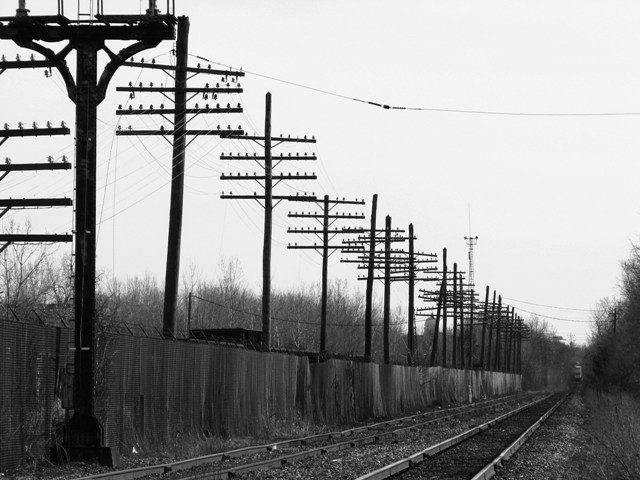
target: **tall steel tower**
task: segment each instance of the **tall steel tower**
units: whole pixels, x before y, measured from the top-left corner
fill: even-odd
[[[63,448],[53,450],[57,460],[92,461],[112,467],[119,463],[117,447],[106,447],[105,428],[95,415],[96,289],[96,210],[98,106],[106,97],[109,83],[118,69],[134,55],[157,46],[164,40],[175,40],[175,6],[167,0],[167,13],[161,15],[156,0],[149,0],[149,9],[142,15],[104,14],[104,0],[97,2],[98,11],[85,14],[79,12],[79,19],[74,21],[64,16],[64,0],[58,0],[58,15],[31,15],[26,6],[26,0],[19,0],[15,16],[0,16],[0,40],[11,40],[18,46],[42,55],[45,60],[36,60],[36,65],[57,69],[65,84],[68,96],[76,107],[75,138],[75,233],[74,346],[73,415],[65,425]],[[72,51],[76,51],[75,76],[66,58]],[[67,42],[57,53],[46,45]],[[117,54],[106,45],[113,42],[122,48]],[[13,68],[34,67],[26,62]],[[63,452],[64,459],[58,456],[57,451]]]
[[[469,257],[469,287],[472,293],[474,290],[475,285],[474,274],[474,255],[473,257],[474,246],[477,244],[478,236],[465,236],[464,238],[469,248],[468,259]]]

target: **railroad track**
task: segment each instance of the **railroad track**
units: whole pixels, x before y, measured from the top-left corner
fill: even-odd
[[[462,479],[483,480],[492,478],[496,469],[503,461],[508,460],[533,433],[568,397],[569,393],[558,393],[507,413],[496,418],[403,459],[389,464],[370,473],[361,476],[356,480],[378,480],[388,478],[408,480],[428,478],[432,480],[441,479]]]
[[[263,445],[255,446],[169,463],[84,477],[77,480],[119,480],[141,478],[152,476],[166,480],[181,478],[193,480],[202,478],[213,479],[239,478],[257,472],[288,465],[314,457],[327,455],[368,445],[392,442],[415,435],[434,425],[443,424],[467,417],[476,417],[482,415],[494,415],[496,411],[507,410],[514,404],[530,401],[533,396],[529,394],[519,394],[479,402],[472,404],[435,410],[341,431],[322,434]]]

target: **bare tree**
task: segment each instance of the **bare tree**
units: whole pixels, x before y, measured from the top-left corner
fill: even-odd
[[[20,316],[28,314],[35,309],[44,308],[48,303],[58,300],[63,303],[67,302],[69,298],[64,292],[65,281],[61,272],[57,270],[55,263],[55,247],[44,244],[29,244],[11,243],[0,255],[0,289],[5,307]],[[2,227],[2,232],[10,234],[21,233],[31,233],[31,224],[28,218],[22,226],[11,220]],[[55,279],[55,287],[51,282]]]

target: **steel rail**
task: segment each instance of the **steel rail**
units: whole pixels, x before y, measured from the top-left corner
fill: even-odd
[[[194,480],[214,478],[235,478],[239,475],[255,471],[281,467],[304,459],[333,452],[375,443],[381,443],[398,437],[402,438],[410,431],[415,431],[428,426],[478,411],[492,409],[501,404],[508,403],[508,399],[503,401],[477,407],[469,406],[456,408],[457,412],[449,415],[437,416],[421,423],[381,433],[350,440],[322,446],[309,450],[281,456],[277,458],[260,461],[229,468],[218,472],[208,472],[188,477],[188,480]],[[403,419],[397,419],[392,421],[384,422],[375,426],[363,427],[357,430],[363,431],[403,423]]]
[[[550,398],[551,394],[541,399],[508,412],[480,425],[407,457],[361,476],[355,480],[382,480],[399,474],[406,473],[423,462],[451,448],[464,442],[486,430]],[[533,428],[533,426],[545,420],[564,402],[569,394],[564,396],[542,415],[532,426],[497,457],[473,477],[473,479],[490,479],[495,473],[495,465],[512,455],[531,435],[538,427]],[[525,439],[521,438],[528,433]]]
[[[504,462],[508,461],[529,439],[533,434],[568,398],[570,394],[568,393],[555,404],[532,425],[504,450],[494,459],[472,478],[471,480],[487,480],[493,478],[496,472],[496,469],[502,466]]]
[[[499,405],[530,396],[529,394],[515,394],[473,403],[415,414],[340,431],[324,433],[267,444],[245,447],[228,451],[172,462],[80,477],[73,480],[130,480],[151,475],[166,475],[183,470],[217,464],[229,459],[277,451],[286,448],[291,448],[351,437],[351,440],[321,446],[313,449],[282,456],[272,459],[235,466],[216,472],[209,472],[184,478],[194,480],[199,478],[216,479],[233,478],[234,475],[262,469],[276,468],[285,464],[313,456],[321,455],[331,451],[341,450],[381,441],[397,436],[401,436],[408,431],[414,430],[473,412],[491,409]],[[409,422],[429,418],[425,421],[379,434],[354,438],[354,436],[403,424]]]

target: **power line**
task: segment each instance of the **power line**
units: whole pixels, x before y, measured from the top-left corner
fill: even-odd
[[[583,309],[566,307],[562,307],[542,304],[524,301],[506,297],[502,297],[504,299],[519,303],[536,306],[563,310],[578,311],[585,312],[596,313],[596,310],[590,309]]]
[[[212,300],[203,298],[197,295],[192,295],[193,298],[196,298],[210,304],[233,311],[246,314],[257,318],[261,318],[262,314],[255,313],[225,305]],[[272,315],[272,319],[276,321],[288,323],[293,323],[307,325],[314,325],[318,326],[321,324],[318,322],[312,322],[301,320],[294,320],[282,318],[274,317]],[[328,326],[341,327],[360,327],[361,325],[354,324],[336,323],[328,324]]]
[[[526,112],[487,110],[460,109],[444,108],[409,106],[395,106],[379,102],[358,98],[303,84],[279,78],[264,74],[236,68],[219,62],[215,62],[198,55],[190,55],[202,60],[217,65],[242,71],[248,74],[260,77],[327,95],[347,100],[382,108],[386,110],[397,110],[420,111],[439,113],[470,114],[477,115],[510,116],[543,117],[588,117],[611,116],[640,116],[640,112]]]
[[[220,303],[213,300],[204,298],[192,293],[192,298],[195,298],[216,306],[239,313],[241,313],[258,318],[262,318],[262,314],[260,314],[237,308]],[[286,323],[293,323],[307,325],[319,326],[321,322],[312,322],[301,320],[294,320],[287,318],[281,318],[272,316],[273,320]],[[348,323],[327,323],[327,326],[338,327],[363,328],[364,324]],[[400,321],[391,322],[392,325],[403,325],[407,323],[405,319]],[[424,319],[416,319],[416,323],[422,323],[431,319],[426,318]]]
[[[593,323],[593,320],[584,320],[568,319],[559,317],[555,317],[541,314],[539,313],[521,309],[522,308],[514,307],[519,311],[540,317],[544,318],[549,319],[560,321],[576,323]]]

